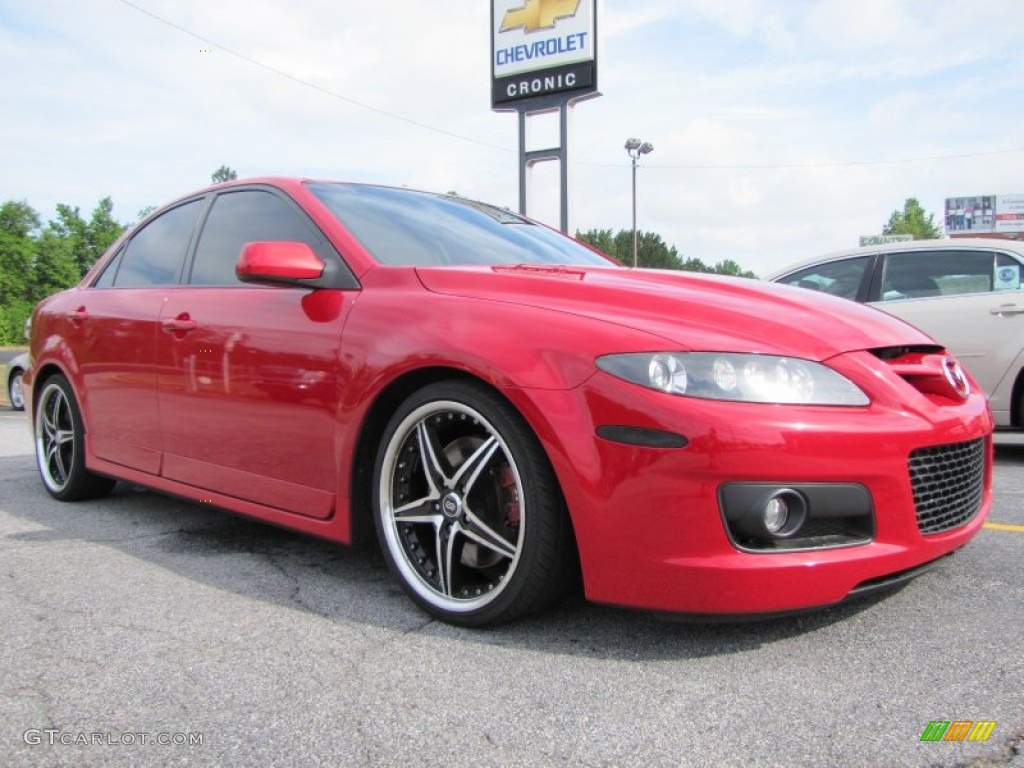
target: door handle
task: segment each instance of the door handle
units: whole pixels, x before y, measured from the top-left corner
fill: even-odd
[[[989,309],[991,315],[1005,315],[1020,314],[1024,313],[1024,305],[1020,304],[1008,303]]]
[[[194,330],[197,326],[196,322],[189,317],[188,313],[180,313],[176,318],[166,319],[161,321],[162,330],[169,333],[182,333]]]

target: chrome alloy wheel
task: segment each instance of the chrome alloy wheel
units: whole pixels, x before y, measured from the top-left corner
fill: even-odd
[[[434,400],[413,409],[390,434],[379,473],[379,501],[380,529],[392,560],[405,584],[431,607],[450,614],[477,611],[493,602],[507,587],[520,564],[527,521],[522,478],[513,454],[497,429],[479,411],[466,404],[448,400]]]
[[[75,461],[76,442],[75,437],[75,426],[69,399],[63,388],[55,381],[49,381],[43,389],[39,397],[36,409],[35,426],[37,461],[43,481],[51,492],[58,493],[65,491],[71,479]]]

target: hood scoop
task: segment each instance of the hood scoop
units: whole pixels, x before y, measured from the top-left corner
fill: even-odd
[[[566,266],[556,265],[518,264],[516,265],[496,265],[491,268],[495,273],[558,278],[567,280],[582,281],[587,274],[584,270]]]

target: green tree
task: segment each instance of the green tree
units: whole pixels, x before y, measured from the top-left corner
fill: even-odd
[[[32,301],[37,302],[52,294],[74,285],[81,277],[79,265],[74,254],[71,241],[67,237],[62,237],[48,226],[43,231],[35,243],[35,254],[30,283],[30,292]]]
[[[0,344],[23,343],[23,323],[35,303],[49,295],[74,285],[111,244],[121,235],[125,227],[113,218],[113,202],[107,197],[100,200],[88,221],[82,218],[78,208],[63,204],[57,205],[57,217],[40,230],[40,216],[24,201],[9,201],[0,205]]]
[[[30,279],[34,254],[34,236],[38,231],[40,219],[37,212],[24,201],[8,201],[0,205],[0,344],[17,344],[23,342],[23,324],[32,307]]]
[[[757,275],[753,272],[748,270],[743,270],[741,266],[735,261],[730,259],[726,259],[715,264],[710,271],[716,274],[728,275],[747,278],[756,279]]]
[[[640,268],[668,269],[706,273],[714,273],[752,278],[756,278],[755,273],[742,269],[734,260],[725,260],[713,266],[709,266],[698,258],[690,257],[684,259],[674,246],[667,245],[657,233],[637,231],[637,263]],[[587,244],[627,265],[632,265],[633,243],[632,230],[623,229],[616,234],[610,229],[592,229],[585,232],[576,231],[576,239]]]
[[[901,234],[910,234],[916,239],[932,239],[941,237],[942,233],[939,227],[934,223],[934,214],[926,213],[917,198],[912,197],[905,200],[903,210],[894,210],[882,231],[884,235]]]
[[[669,247],[657,233],[637,231],[637,263],[639,267],[662,269],[681,269],[682,265],[675,247]],[[633,236],[631,230],[621,230],[613,236],[611,229],[593,230],[585,232],[576,232],[576,239],[594,247],[624,264],[631,265],[633,260]]]
[[[86,236],[88,259],[82,274],[94,264],[97,259],[122,235],[127,226],[115,220],[112,215],[113,207],[112,199],[108,196],[101,199],[93,211],[86,229]]]
[[[214,171],[210,178],[213,183],[219,183],[236,180],[238,177],[238,173],[227,165],[222,165]]]
[[[616,259],[622,261],[617,251],[614,233],[611,229],[592,229],[585,232],[576,231],[575,238],[579,241],[591,246],[606,255]]]
[[[112,214],[113,206],[110,196],[100,199],[87,223],[82,217],[79,208],[63,204],[57,204],[57,220],[49,222],[49,227],[56,236],[67,240],[79,270],[79,277],[83,276],[112,243],[123,233],[126,227],[114,219]]]

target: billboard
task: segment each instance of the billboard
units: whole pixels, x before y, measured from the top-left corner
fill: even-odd
[[[1014,194],[998,195],[991,194],[978,196],[947,198],[945,202],[945,230],[947,234],[957,236],[976,234],[982,235],[996,233],[1007,234],[1024,233],[1024,194]]]
[[[517,102],[555,94],[583,95],[597,92],[596,0],[492,0],[491,29],[492,108],[514,108]]]
[[[1000,232],[1015,233],[1024,232],[1024,194],[1014,194],[1010,195],[999,195],[996,200],[995,231]]]

